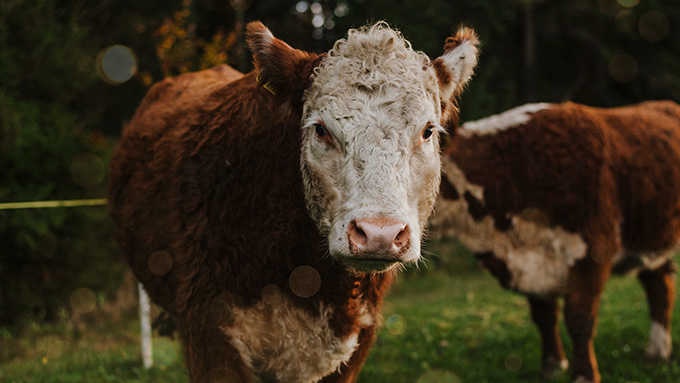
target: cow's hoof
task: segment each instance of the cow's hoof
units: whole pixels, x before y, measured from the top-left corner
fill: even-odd
[[[650,331],[649,341],[646,348],[646,354],[647,358],[655,360],[667,360],[670,355],[672,347],[672,341],[670,333],[661,325],[653,321]]]
[[[554,357],[549,357],[542,369],[541,373],[542,377],[546,378],[550,378],[555,376],[567,370],[569,365],[568,359],[561,359]]]

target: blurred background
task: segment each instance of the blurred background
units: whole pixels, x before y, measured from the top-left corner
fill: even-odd
[[[243,41],[244,24],[259,19],[278,37],[299,49],[324,52],[350,28],[382,19],[401,31],[414,47],[434,58],[440,55],[444,40],[462,24],[475,28],[483,44],[477,72],[460,103],[462,121],[475,120],[527,102],[576,102],[608,108],[653,99],[670,99],[680,103],[680,1],[671,0],[292,0],[170,0],[166,1],[128,0],[6,0],[0,2],[0,202],[105,198],[108,160],[120,132],[151,85],[165,77],[226,63],[244,72],[252,69],[251,57]],[[105,206],[0,211],[0,365],[39,346],[21,340],[30,329],[65,322],[71,332],[102,321],[136,315],[136,289],[111,238],[111,224]],[[432,256],[427,270],[454,270],[461,263],[445,255]]]

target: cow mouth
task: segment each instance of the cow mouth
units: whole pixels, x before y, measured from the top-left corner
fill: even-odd
[[[393,268],[402,263],[401,259],[370,256],[359,257],[355,256],[345,256],[340,259],[348,267],[357,271],[364,272],[384,272]]]

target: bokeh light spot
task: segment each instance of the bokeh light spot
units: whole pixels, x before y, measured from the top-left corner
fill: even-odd
[[[642,38],[650,42],[657,42],[662,40],[669,34],[669,23],[667,18],[663,13],[656,11],[650,11],[641,16],[638,25],[639,32]]]
[[[170,340],[163,338],[157,338],[159,339],[154,339],[152,344],[154,364],[160,367],[167,367],[176,361],[178,356],[178,352],[173,344]]]
[[[73,181],[78,185],[87,188],[92,188],[96,186],[104,179],[105,173],[105,165],[101,158],[93,153],[82,153],[74,158],[71,163],[70,170]]]
[[[342,17],[348,14],[349,10],[349,9],[348,5],[346,1],[338,1],[337,5],[333,12],[334,15],[338,17]]]
[[[97,68],[101,78],[105,81],[111,84],[119,84],[127,81],[134,76],[137,71],[137,60],[135,54],[130,48],[120,45],[113,45],[100,54],[97,61]]]
[[[460,383],[463,381],[452,372],[444,370],[433,369],[428,371],[417,380],[416,383]]]
[[[394,335],[399,335],[405,332],[406,326],[406,321],[402,316],[397,314],[393,314],[385,321],[385,326],[390,333]]]
[[[610,62],[609,67],[609,71],[610,75],[615,81],[620,82],[628,82],[634,79],[637,74],[638,68],[636,60],[631,56],[627,54],[619,54],[613,58]]]
[[[628,10],[623,10],[616,14],[615,20],[615,24],[618,30],[622,32],[628,32],[632,31],[635,27],[637,21],[635,15],[632,11]]]
[[[307,11],[309,7],[308,3],[305,1],[300,1],[295,5],[295,9],[297,13],[301,14]]]
[[[505,359],[504,363],[506,368],[510,371],[515,372],[520,370],[522,366],[523,362],[521,357],[519,355],[512,353],[514,354],[509,354]]]
[[[309,266],[300,266],[292,272],[289,278],[289,285],[293,293],[303,298],[307,298],[312,296],[317,293],[321,285],[321,278],[317,270]]]
[[[247,10],[250,6],[251,4],[251,0],[229,0],[229,3],[233,9],[239,12],[243,12]]]
[[[172,269],[173,263],[173,259],[167,251],[159,250],[152,253],[149,257],[147,261],[149,269],[153,274],[161,276],[166,274]]]
[[[610,247],[604,244],[594,244],[590,250],[590,256],[594,262],[599,263],[604,263],[608,261],[613,256],[614,252]]]
[[[65,354],[68,350],[69,345],[66,341],[58,340],[53,343],[49,345],[44,359],[49,360],[53,360],[58,358]]]
[[[88,313],[93,310],[96,305],[96,297],[94,293],[90,289],[86,288],[78,288],[71,294],[70,298],[70,302],[72,307],[74,311],[80,314],[84,314]]]
[[[323,16],[319,14],[316,14],[312,19],[312,24],[315,28],[319,28],[323,26],[325,21]]]

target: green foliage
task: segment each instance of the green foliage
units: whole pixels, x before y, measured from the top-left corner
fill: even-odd
[[[95,68],[82,66],[82,59],[96,56],[96,47],[88,29],[77,22],[79,17],[85,17],[76,9],[67,9],[54,0],[17,0],[0,4],[0,143],[0,202],[104,197],[105,165],[113,143],[94,128],[95,122],[86,120],[74,105],[76,100],[99,83]],[[98,292],[111,291],[117,284],[122,270],[113,260],[114,248],[110,240],[110,228],[105,209],[90,208],[75,210],[56,209],[46,210],[0,211],[0,326],[14,326],[29,318],[54,319],[76,288],[85,286]],[[78,172],[81,167],[89,167],[89,172]]]

